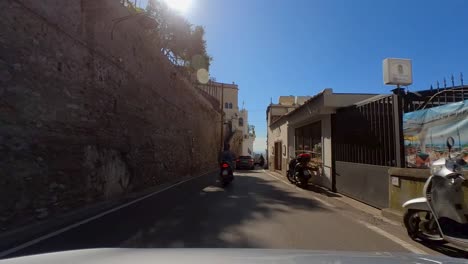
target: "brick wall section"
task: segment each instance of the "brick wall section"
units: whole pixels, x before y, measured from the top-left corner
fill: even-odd
[[[219,114],[207,100],[183,78],[179,76],[155,45],[146,27],[149,20],[143,16],[131,18],[115,24],[115,20],[129,15],[129,10],[121,5],[118,0],[88,0],[74,1],[52,0],[0,0],[0,48],[0,225],[1,231],[38,219],[49,217],[96,201],[118,197],[126,193],[215,168],[220,139]]]

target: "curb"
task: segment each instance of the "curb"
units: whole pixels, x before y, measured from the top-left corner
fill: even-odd
[[[339,192],[332,192],[338,194],[342,197],[338,198],[328,197],[325,193],[333,191],[330,190],[325,187],[318,185],[313,185],[317,188],[323,190],[323,193],[314,191],[313,192],[317,194],[328,198],[335,202],[341,203],[352,207],[357,210],[381,219],[391,224],[396,225],[401,225],[403,217],[403,213],[393,209],[387,208],[379,209],[348,196],[345,194]],[[286,179],[286,177],[276,171],[272,171],[268,170],[268,172],[278,176]]]
[[[63,214],[57,215],[46,220],[8,231],[7,231],[0,235],[0,251],[6,250],[17,245],[64,227],[79,221],[93,216],[116,207],[127,202],[134,200],[149,194],[163,189],[180,182],[189,180],[212,174],[216,171],[211,169],[211,171],[194,176],[188,176],[180,178],[175,181],[167,182],[146,190],[133,193],[129,193],[121,197],[110,200],[98,202]]]
[[[381,214],[383,218],[384,217],[393,221],[401,223],[403,218],[403,212],[398,211],[394,209],[386,208],[385,208],[381,210]]]

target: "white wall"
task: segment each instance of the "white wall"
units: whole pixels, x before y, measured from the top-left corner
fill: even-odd
[[[239,113],[239,117],[243,119],[244,120],[243,124],[244,123],[243,127],[239,127],[239,129],[241,129],[244,135],[247,135],[248,133],[248,112],[245,110],[241,110]]]
[[[321,118],[322,142],[322,150],[323,168],[323,172],[322,177],[318,180],[318,184],[319,184],[330,189],[332,188],[332,150],[331,131],[332,133],[331,124],[331,115],[327,115]]]
[[[224,97],[223,107],[225,114],[225,120],[229,121],[230,120],[234,117],[236,113],[239,114],[238,101],[238,89],[232,88],[226,88],[225,86],[224,90],[223,99]],[[224,108],[226,103],[232,103],[232,109],[228,108]],[[235,120],[232,121],[235,122]]]
[[[243,134],[244,140],[243,138],[242,151],[242,155],[251,155],[253,152],[253,144],[255,139],[256,138],[249,135],[249,131],[248,126],[249,126],[248,117],[248,111],[246,110],[241,110],[239,113],[239,117],[244,119],[244,123],[243,121],[243,126],[241,127],[238,126],[239,122],[239,120],[234,120],[237,129],[241,130]],[[252,153],[247,152],[250,149]]]
[[[301,105],[305,103],[305,102],[311,98],[311,96],[297,96],[296,99],[296,103],[297,105]]]
[[[243,145],[242,155],[253,155],[253,148],[254,138],[252,137],[247,137],[249,138],[245,139],[244,138]],[[248,152],[248,149],[252,150],[251,151],[251,153]]]
[[[270,109],[271,115],[274,116],[278,116],[283,115],[287,113],[288,113],[288,108],[286,107],[278,107],[272,106]]]
[[[280,103],[278,104],[285,105],[294,105],[295,101],[295,96],[280,96],[278,102]]]
[[[274,171],[274,161],[275,161],[273,152],[274,148],[276,142],[280,141],[282,142],[282,158],[282,174],[286,176],[288,158],[289,154],[289,148],[288,146],[292,143],[288,139],[288,124],[289,123],[285,122],[280,125],[276,126],[272,129],[269,128],[268,145],[269,151],[268,155],[269,159],[269,169]],[[283,151],[285,149],[287,151]]]

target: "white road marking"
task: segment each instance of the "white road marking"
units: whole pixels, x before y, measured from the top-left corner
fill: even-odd
[[[86,219],[80,221],[65,227],[43,236],[37,238],[19,245],[10,249],[0,252],[0,258],[7,256],[13,253],[31,246],[38,243],[42,241],[53,237],[70,230],[79,226],[87,223],[111,213],[136,203],[153,196],[167,190],[184,183],[203,176],[209,173],[205,173],[198,176],[190,178],[174,184],[166,187],[162,189],[149,194],[111,209]]]
[[[420,257],[419,259],[425,260],[431,262],[439,264],[442,264],[442,262],[430,259],[426,258],[424,258]]]
[[[322,199],[315,196],[313,196],[313,200],[314,199],[320,202],[326,206],[328,207],[335,208],[335,206],[329,203]],[[264,170],[262,171],[274,178],[284,183],[289,186],[291,186],[291,184],[287,182],[282,179],[277,177],[274,175]],[[307,191],[300,188],[295,188],[298,190],[302,192],[306,192]]]
[[[410,244],[391,234],[375,226],[368,223],[361,221],[357,221],[361,224],[375,232],[389,239],[405,248],[410,251],[414,253],[423,255],[427,255],[428,253]]]
[[[203,189],[202,188],[202,192],[225,192],[225,189],[223,188],[221,188],[217,186],[211,186],[213,185],[209,186],[208,186]]]

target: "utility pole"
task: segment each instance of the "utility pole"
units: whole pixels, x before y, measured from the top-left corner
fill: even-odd
[[[221,136],[220,140],[221,144],[221,153],[224,149],[224,141],[223,137],[224,119],[224,87],[222,82],[221,84],[221,118],[220,122],[221,126]]]

